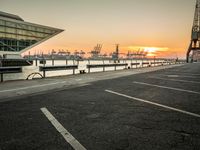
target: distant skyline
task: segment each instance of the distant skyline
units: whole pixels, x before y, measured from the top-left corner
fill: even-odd
[[[120,52],[125,53],[132,50],[136,50],[139,48],[143,48],[146,50],[151,52],[152,56],[156,55],[159,57],[185,57],[186,52],[189,45],[194,14],[196,0],[61,0],[57,1],[53,0],[33,0],[35,1],[27,0],[0,0],[0,10],[9,13],[18,15],[28,22],[36,23],[49,26],[60,28],[66,31],[31,49],[31,54],[36,50],[42,50],[46,51],[54,49],[56,50],[61,49],[68,50],[72,52],[76,50],[84,50],[88,53],[98,43],[103,44],[102,53],[106,53],[108,54],[115,50],[115,44],[120,44]]]

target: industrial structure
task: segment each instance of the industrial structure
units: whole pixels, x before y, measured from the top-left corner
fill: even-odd
[[[4,12],[0,12],[0,57],[7,58],[14,58],[18,56],[20,56],[20,54],[37,45],[60,33],[63,31],[63,30],[46,26],[26,22],[20,17],[16,15],[10,14]]]
[[[191,40],[186,56],[187,62],[191,62],[200,60],[199,55],[200,57],[200,0],[196,0],[196,4],[194,18],[193,23],[191,36]]]
[[[119,59],[119,44],[116,44],[116,47],[115,52],[112,53],[112,59],[117,60]]]
[[[102,44],[97,44],[94,48],[94,49],[89,52],[91,54],[91,58],[96,59],[102,57],[100,55],[102,47]]]
[[[147,56],[148,52],[147,50],[145,53],[144,49],[140,49],[139,47],[139,49],[133,52],[129,51],[128,51],[127,55],[126,53],[127,58],[132,59],[133,57],[136,58],[143,58]]]

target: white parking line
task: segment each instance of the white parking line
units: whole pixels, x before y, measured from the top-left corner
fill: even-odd
[[[41,87],[53,85],[66,83],[66,81],[62,81],[64,82],[57,82],[45,84],[37,85],[25,87],[12,89],[6,90],[4,90],[0,91],[0,93],[7,92],[9,92],[21,90],[28,89]]]
[[[165,76],[174,78],[172,77],[177,78],[180,76],[178,75],[163,75]]]
[[[79,78],[81,79],[76,79],[76,81],[80,81],[84,79]]]
[[[187,78],[200,78],[196,76],[192,76],[180,75],[164,75],[162,76],[166,76],[170,78],[182,78],[180,77]]]
[[[40,109],[43,113],[48,119],[56,129],[64,138],[75,150],[86,150],[86,148],[79,143],[64,127],[60,124],[57,120],[47,109],[48,108],[43,107],[45,108],[40,108]]]
[[[158,77],[149,77],[151,78],[163,80],[171,81],[175,81],[189,83],[200,84],[200,82],[194,81],[183,80],[175,79],[171,79]]]
[[[170,87],[157,85],[153,84],[146,83],[142,82],[135,82],[137,81],[133,82],[133,83],[138,84],[150,86],[162,88],[167,89],[178,91],[190,93],[196,94],[200,94],[200,92],[199,92],[188,90],[177,88]]]
[[[107,92],[120,96],[124,97],[137,101],[153,105],[167,109],[177,112],[189,115],[191,116],[200,118],[200,115],[198,114],[197,114],[183,110],[172,107],[157,103],[142,99],[130,96],[123,94],[113,91],[109,90],[104,90]]]
[[[200,74],[194,74],[187,72],[178,72],[180,71],[174,72],[168,71],[169,74],[169,72],[173,73],[177,73],[183,75],[196,76],[200,76]]]

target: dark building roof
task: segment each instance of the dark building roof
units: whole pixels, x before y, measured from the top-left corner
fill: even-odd
[[[0,11],[0,17],[3,17],[11,19],[19,20],[20,21],[24,21],[22,18],[16,15],[11,14]]]

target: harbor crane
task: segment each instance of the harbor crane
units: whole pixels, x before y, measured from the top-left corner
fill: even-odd
[[[116,44],[116,48],[115,52],[112,53],[112,57],[114,60],[118,60],[119,58],[119,44]]]
[[[126,56],[128,57],[126,58],[129,58],[136,57],[134,58],[139,57],[147,57],[145,56],[149,53],[144,51],[145,50],[138,49],[138,50],[133,52],[129,51],[128,52]]]
[[[191,39],[190,43],[186,56],[186,61],[189,62],[193,62],[193,59],[194,53],[200,52],[200,0],[196,0],[196,4],[194,17],[192,29],[191,34]],[[192,51],[192,55],[191,53]],[[191,57],[191,61],[190,59]]]
[[[91,58],[97,58],[101,55],[100,54],[102,48],[102,44],[97,44],[92,51],[88,52],[91,54]]]

